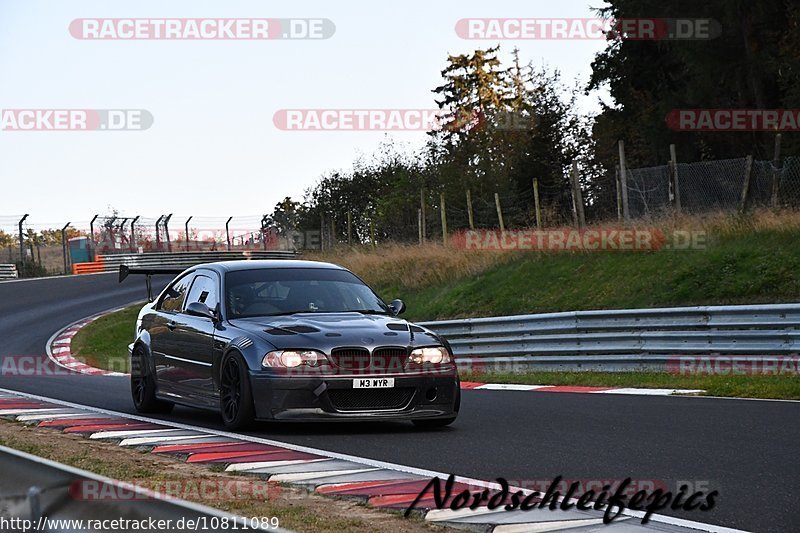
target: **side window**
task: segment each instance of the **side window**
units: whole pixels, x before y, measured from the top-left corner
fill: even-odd
[[[158,309],[168,312],[181,312],[188,288],[193,276],[188,275],[176,281],[172,286],[170,286],[167,290],[158,307]]]
[[[187,298],[186,303],[197,302],[205,303],[212,310],[217,306],[218,298],[217,284],[215,280],[205,275],[197,275],[192,285]]]

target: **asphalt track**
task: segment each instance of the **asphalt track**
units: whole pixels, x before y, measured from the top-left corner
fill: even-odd
[[[800,487],[800,462],[796,459],[800,433],[800,403],[723,399],[466,390],[463,395],[461,416],[451,428],[430,432],[418,431],[409,424],[320,424],[298,425],[261,424],[251,434],[301,445],[481,479],[504,477],[516,486],[549,480],[558,475],[575,480],[616,480],[628,477],[676,486],[677,480],[696,482],[701,489],[719,491],[716,508],[708,512],[676,512],[662,509],[659,513],[712,524],[754,531],[800,531],[800,508],[795,491]],[[130,279],[118,285],[115,273],[0,283],[0,356],[37,356],[45,358],[45,343],[55,331],[86,316],[145,298],[142,280]],[[0,375],[0,387],[133,414],[127,378],[83,375],[26,377]],[[168,419],[222,430],[217,415],[178,407]],[[158,290],[167,280],[153,280]]]

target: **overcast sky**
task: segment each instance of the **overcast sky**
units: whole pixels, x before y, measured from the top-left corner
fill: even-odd
[[[278,109],[379,108],[433,108],[432,88],[438,85],[448,54],[467,53],[499,42],[461,39],[454,28],[461,17],[588,18],[602,0],[456,1],[407,0],[403,2],[345,1],[117,1],[68,1],[0,0],[0,109],[144,109],[153,115],[153,126],[143,131],[0,131],[0,226],[8,228],[20,214],[30,213],[31,228],[59,227],[68,221],[83,227],[95,213],[106,214],[113,207],[125,215],[155,217],[163,213],[211,217],[267,214],[286,195],[299,199],[324,171],[349,168],[355,158],[374,152],[387,132],[315,132],[281,131],[272,122]],[[69,24],[77,18],[160,18],[164,17],[287,18],[328,18],[335,24],[335,35],[325,40],[132,40],[80,40],[70,35]],[[560,69],[565,79],[587,81],[593,55],[604,48],[603,40],[502,40],[504,58],[516,45],[523,60]],[[421,132],[392,132],[387,135],[416,147],[425,138]],[[584,109],[596,109],[597,95],[581,102]]]

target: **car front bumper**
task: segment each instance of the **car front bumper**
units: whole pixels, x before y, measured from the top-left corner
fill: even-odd
[[[261,420],[311,421],[406,420],[451,418],[457,415],[460,402],[459,381],[453,370],[412,374],[393,373],[357,376],[278,376],[255,372],[250,374],[256,418]],[[394,378],[393,388],[358,389],[353,387],[353,379]]]

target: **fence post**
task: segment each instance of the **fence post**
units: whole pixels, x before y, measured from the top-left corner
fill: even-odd
[[[161,252],[160,243],[160,232],[159,227],[161,222],[165,215],[161,215],[157,220],[155,224],[156,240],[156,247],[157,251]]]
[[[501,232],[505,231],[504,221],[500,201],[498,193],[494,193],[496,208]]]
[[[263,215],[261,221],[261,234],[262,244],[263,250],[267,251],[267,222],[269,215]]]
[[[468,220],[470,229],[474,231],[474,218],[472,204],[471,193],[470,189],[466,189],[466,194],[468,214]]]
[[[426,217],[425,202],[424,198],[425,196],[424,192],[425,190],[423,187],[420,191],[420,205],[422,221],[421,227],[422,239],[422,243],[425,243],[427,238],[426,223]]]
[[[781,133],[776,134],[774,149],[774,154],[772,166],[771,196],[770,203],[771,207],[773,208],[777,207],[778,203],[779,185],[780,173],[779,169],[780,165],[781,139]]]
[[[99,215],[95,214],[93,218],[91,219],[90,224],[90,239],[89,243],[90,247],[90,258],[93,263],[95,256],[95,252],[94,229],[94,223]],[[157,226],[156,229],[157,231]]]
[[[164,220],[164,224],[165,234],[167,245],[167,251],[171,253],[171,242],[169,234],[169,230],[168,225],[170,220],[173,215],[171,212]]]
[[[374,222],[371,218],[370,221],[370,238],[372,247],[374,248],[376,247],[375,230]]]
[[[229,231],[229,224],[231,221],[233,217],[231,215],[227,220],[225,225],[227,244],[227,251],[230,251],[231,247],[231,241]]]
[[[28,218],[29,214],[25,214],[20,220],[18,224],[19,232],[20,257],[20,270],[24,270],[24,263],[25,265],[24,256],[24,241],[23,228],[22,228],[24,221]],[[22,274],[19,275],[22,277]]]
[[[423,243],[422,224],[422,213],[421,209],[418,208],[418,235],[419,243],[420,247]]]
[[[680,215],[682,208],[681,203],[678,170],[676,152],[676,148],[674,144],[670,144],[670,167],[674,198],[674,205],[676,213]]]
[[[125,237],[126,239],[125,229],[124,227],[127,222],[127,221],[131,219],[129,217],[125,217],[121,223],[119,232],[120,234],[120,238],[121,242]]]
[[[443,192],[440,192],[441,217],[442,229],[442,235],[443,245],[447,245],[448,231],[447,227],[446,210],[445,196]]]
[[[537,229],[541,229],[542,225],[540,200],[539,196],[538,177],[534,177],[532,181],[533,186],[534,202],[536,222]]]
[[[623,221],[622,208],[621,194],[620,173],[620,169],[619,164],[615,164],[615,177],[616,195],[617,217],[618,221]]]
[[[130,230],[131,237],[130,241],[131,245],[131,250],[135,252],[137,251],[137,249],[135,237],[135,225],[138,220],[139,220],[140,216],[137,216],[132,220]]]
[[[620,187],[621,191],[623,219],[625,223],[629,223],[630,219],[627,185],[627,170],[624,144],[624,140],[619,140],[618,145],[619,149],[620,171]]]
[[[571,179],[573,202],[579,228],[585,227],[585,216],[582,195],[579,180],[579,173],[577,163],[578,162],[573,160],[572,165]]]
[[[747,207],[747,200],[748,202],[750,183],[753,159],[752,155],[748,155],[746,159],[744,181],[740,201],[740,212],[744,213]]]
[[[189,216],[185,222],[185,249],[188,253],[189,249],[189,222],[192,220],[193,216]]]
[[[64,268],[64,275],[68,274],[67,267],[67,248],[66,231],[69,226],[71,222],[67,222],[61,230],[62,247]]]

